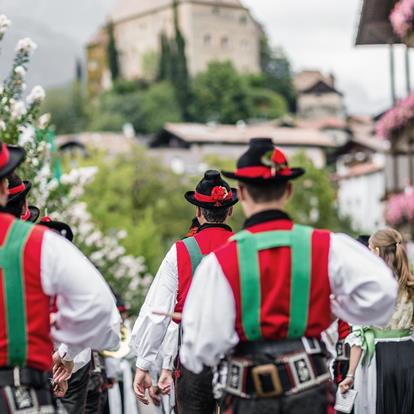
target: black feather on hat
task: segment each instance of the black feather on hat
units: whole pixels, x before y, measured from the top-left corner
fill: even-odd
[[[271,139],[263,138],[255,138],[250,141],[248,150],[240,157],[237,163],[237,170],[233,172],[222,171],[223,176],[243,182],[254,184],[264,184],[272,182],[284,182],[295,179],[303,175],[306,171],[302,168],[295,168],[289,167],[287,158],[283,151],[275,147]]]
[[[237,194],[237,190],[231,188],[227,182],[222,179],[219,171],[213,170],[207,170],[203,178],[198,184],[195,191],[188,191],[185,195],[186,200],[196,206],[208,209],[219,209],[228,208],[234,205],[238,202]]]

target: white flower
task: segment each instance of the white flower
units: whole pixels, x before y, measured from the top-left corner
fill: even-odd
[[[22,78],[26,75],[26,71],[24,67],[19,65],[20,66],[15,67],[14,71],[16,75],[20,77],[21,78]]]
[[[16,52],[21,52],[25,53],[30,54],[37,48],[37,46],[29,37],[25,38],[20,40],[19,41],[16,47]]]
[[[44,100],[46,95],[44,90],[43,87],[42,87],[38,85],[34,87],[29,95],[28,97],[27,95],[26,101],[29,105],[33,105],[35,103],[40,103]]]
[[[26,112],[26,108],[24,102],[20,101],[16,101],[18,102],[13,102],[11,106],[11,116],[12,120],[16,120],[23,116]]]
[[[4,121],[2,120],[0,120],[0,131],[5,131],[6,129],[6,125]]]
[[[0,16],[0,34],[3,35],[7,30],[10,26],[11,25],[11,21],[3,14],[1,15]]]
[[[35,132],[34,128],[30,126],[31,127],[26,127],[22,128],[21,133],[19,136],[18,145],[20,146],[24,146],[29,143],[32,142],[33,142],[35,136]]]
[[[39,117],[38,124],[40,129],[46,129],[50,123],[51,119],[51,114],[49,113],[45,113],[47,114],[44,114]]]

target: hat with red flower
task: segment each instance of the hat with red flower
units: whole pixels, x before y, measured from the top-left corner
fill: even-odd
[[[0,141],[0,179],[1,179],[9,175],[24,161],[26,153],[22,147],[7,145]]]
[[[223,176],[243,182],[254,184],[264,184],[272,182],[284,182],[295,179],[303,175],[306,171],[302,168],[298,168],[290,167],[286,156],[282,150],[274,146],[272,139],[262,138],[256,138],[251,140],[248,149],[239,159],[237,163],[237,168],[235,172],[229,172],[223,171]]]
[[[198,184],[195,191],[190,191],[185,194],[185,199],[192,204],[203,208],[212,209],[216,209],[229,208],[238,202],[236,189],[232,189],[227,182],[222,179],[219,171],[213,170],[206,171],[202,180]]]
[[[41,219],[39,225],[44,226],[54,231],[67,239],[72,242],[74,237],[73,231],[69,225],[63,222],[52,220],[50,217],[46,216]]]

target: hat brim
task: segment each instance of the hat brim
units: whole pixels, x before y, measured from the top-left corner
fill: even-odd
[[[22,181],[25,185],[25,190],[24,190],[19,193],[14,194],[8,197],[8,203],[15,202],[25,198],[30,191],[32,187],[32,183],[30,181],[26,180]]]
[[[290,168],[290,173],[286,175],[279,175],[273,176],[269,178],[257,177],[248,177],[239,175],[235,172],[222,171],[222,175],[227,178],[236,180],[242,182],[253,184],[259,184],[277,183],[281,183],[297,179],[305,174],[305,169],[301,168]]]
[[[188,191],[184,196],[187,201],[192,204],[196,206],[208,209],[223,209],[228,208],[234,205],[239,201],[237,197],[237,189],[233,188],[231,189],[232,193],[232,199],[228,201],[222,202],[224,203],[219,206],[217,206],[213,203],[202,202],[195,199],[195,192],[193,191]]]
[[[27,221],[32,222],[30,223],[35,223],[38,219],[40,215],[40,209],[34,206],[29,206],[30,216]]]
[[[9,153],[9,160],[6,166],[1,169],[0,170],[0,179],[1,179],[9,175],[24,161],[25,157],[26,154],[24,149],[20,147],[8,145],[7,146]]]

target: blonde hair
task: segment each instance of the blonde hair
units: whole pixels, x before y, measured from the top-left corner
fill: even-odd
[[[396,230],[388,227],[387,229],[379,230],[370,237],[369,242],[372,247],[378,249],[380,257],[383,259],[396,275],[399,283],[399,289],[408,293],[411,300],[414,296],[414,278],[410,271],[408,259],[406,252],[402,244],[403,240],[402,235]]]

